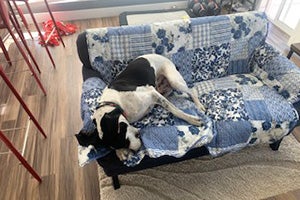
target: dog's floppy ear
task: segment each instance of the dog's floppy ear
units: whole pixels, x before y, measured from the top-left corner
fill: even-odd
[[[75,134],[75,136],[79,144],[79,145],[84,146],[88,146],[87,141],[86,143],[89,134],[87,132],[81,131],[77,134]]]
[[[105,113],[101,120],[101,127],[103,131],[103,142],[104,142],[115,149],[124,148],[130,147],[129,146],[129,141],[126,137],[127,124],[123,123],[122,121],[119,125],[119,118],[121,114],[120,109],[116,109],[109,113]]]
[[[94,131],[89,131],[91,132],[81,130],[78,134],[75,134],[75,136],[77,139],[78,143],[82,146],[88,147],[89,145],[93,145],[95,147],[103,145],[103,143],[98,134],[98,133],[97,129],[92,130]]]
[[[121,114],[120,110],[118,109],[114,109],[114,110],[108,113],[105,113],[101,120],[101,128],[103,132],[103,134],[108,132],[111,137],[114,133],[117,133],[118,127],[118,123],[119,117]]]

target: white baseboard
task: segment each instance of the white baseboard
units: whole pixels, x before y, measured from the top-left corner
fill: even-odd
[[[119,7],[101,8],[91,9],[81,10],[65,11],[53,12],[53,14],[56,20],[61,21],[68,21],[85,19],[98,18],[117,16],[118,16],[123,12],[139,11],[154,10],[158,10],[180,8],[186,8],[187,4],[186,1],[178,1],[176,2],[165,3],[151,4],[138,5],[126,6]],[[48,13],[37,13],[36,12],[35,17],[38,22],[42,22],[46,21],[50,19],[50,17]],[[27,13],[25,16],[28,21],[28,23],[33,23],[30,17]]]

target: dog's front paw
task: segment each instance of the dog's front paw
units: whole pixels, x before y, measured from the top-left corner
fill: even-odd
[[[131,152],[131,150],[123,148],[124,149],[116,149],[116,154],[120,161],[122,161],[127,160],[127,159]]]

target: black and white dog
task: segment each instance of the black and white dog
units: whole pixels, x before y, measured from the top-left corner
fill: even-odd
[[[198,117],[187,114],[177,108],[165,98],[164,93],[168,93],[164,84],[166,79],[169,86],[177,90],[188,94],[194,101],[198,109],[205,111],[204,106],[200,103],[195,90],[188,88],[186,83],[183,78],[177,70],[174,64],[168,59],[162,56],[154,54],[150,54],[141,56],[129,63],[125,70],[120,73],[103,91],[100,101],[100,105],[96,110],[92,118],[97,130],[92,133],[79,132],[76,136],[79,143],[84,146],[103,144],[116,150],[117,155],[122,161],[131,150],[136,151],[142,146],[138,129],[129,124],[139,120],[149,112],[155,104],[159,104],[179,118],[184,120],[193,125],[201,126],[203,124]]]

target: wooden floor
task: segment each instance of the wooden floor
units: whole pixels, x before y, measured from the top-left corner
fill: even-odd
[[[50,48],[56,64],[56,69],[53,68],[44,48],[39,46],[38,41],[30,41],[29,43],[33,52],[42,70],[40,77],[47,91],[48,95],[44,96],[29,72],[9,74],[10,78],[39,121],[49,138],[44,139],[40,133],[36,130],[35,126],[31,124],[25,156],[28,161],[36,170],[41,175],[43,182],[40,184],[32,177],[18,161],[13,154],[4,154],[0,155],[0,200],[18,200],[22,199],[34,200],[38,199],[45,200],[61,199],[84,200],[100,199],[99,193],[99,184],[97,176],[96,163],[90,164],[81,169],[77,162],[77,144],[74,134],[78,132],[82,124],[80,117],[80,99],[82,79],[81,72],[81,64],[77,55],[76,44],[77,35],[84,30],[88,28],[111,26],[118,26],[119,22],[117,17],[94,20],[89,20],[70,22],[77,25],[79,29],[76,34],[64,38],[66,49],[61,46]],[[0,129],[5,129],[15,127],[22,127],[26,125],[28,117],[12,94],[0,79]],[[17,70],[28,69],[18,53],[14,45],[10,45],[9,52],[13,58],[19,60],[11,67],[5,66],[6,73]],[[284,45],[285,35],[279,31],[274,29],[268,40],[272,43],[276,44],[286,55],[288,47]],[[21,149],[25,130],[19,130],[17,131],[8,131],[6,134],[20,150]],[[300,199],[300,190],[274,197],[274,199]],[[8,151],[6,147],[0,141],[0,152],[4,152]],[[293,56],[292,60],[300,66],[300,61],[299,57]],[[2,53],[0,54],[0,59],[4,61]],[[278,38],[283,42],[279,43]],[[300,131],[297,128],[298,136]]]

